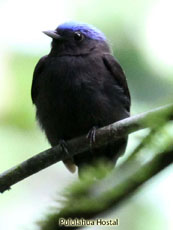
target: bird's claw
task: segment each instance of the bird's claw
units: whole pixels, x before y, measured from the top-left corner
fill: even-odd
[[[96,132],[97,128],[95,125],[94,127],[90,129],[86,137],[88,140],[89,138],[90,144],[91,147],[94,142],[95,144],[96,139]]]
[[[63,152],[70,158],[71,158],[71,157],[68,150],[66,141],[62,139],[62,140],[59,141],[59,144]]]

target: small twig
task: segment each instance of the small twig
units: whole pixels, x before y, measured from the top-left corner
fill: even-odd
[[[96,130],[96,140],[92,147],[93,148],[98,148],[103,145],[107,143],[115,141],[124,136],[126,136],[131,133],[139,130],[145,128],[158,126],[160,122],[163,122],[163,117],[169,116],[169,120],[173,118],[172,113],[173,115],[173,105],[171,104],[151,111],[127,118],[104,127]],[[13,185],[18,182],[43,169],[57,162],[69,158],[59,145],[44,151],[32,157],[18,165],[6,171],[0,175],[0,192],[2,193],[7,190]],[[70,151],[71,156],[87,151],[91,148],[90,144],[86,136],[84,136],[77,138],[73,139],[67,142],[68,148]]]

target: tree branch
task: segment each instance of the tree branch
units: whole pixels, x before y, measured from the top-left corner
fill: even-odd
[[[126,136],[131,133],[145,128],[152,127],[152,128],[156,127],[167,118],[168,119],[173,119],[173,104],[171,104],[160,108],[125,119],[99,129],[96,132],[96,140],[92,147],[93,148],[98,148],[110,142],[113,142],[124,136]],[[0,192],[2,193],[7,190],[13,185],[18,182],[39,171],[59,161],[66,159],[70,157],[62,150],[62,148],[58,145],[54,147],[44,151],[32,157],[18,165],[6,171],[0,175]],[[66,142],[71,156],[87,151],[91,148],[90,144],[86,136],[82,136]],[[162,118],[165,117],[165,119]]]

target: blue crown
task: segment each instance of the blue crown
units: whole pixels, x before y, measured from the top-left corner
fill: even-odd
[[[76,22],[72,21],[64,23],[59,26],[58,26],[57,30],[65,30],[80,31],[86,36],[92,39],[97,40],[106,40],[106,38],[104,34],[99,30],[93,26],[85,23]]]

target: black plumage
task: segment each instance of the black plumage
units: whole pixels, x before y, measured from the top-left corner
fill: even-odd
[[[53,31],[44,32],[49,36],[53,38],[51,51],[48,55],[41,58],[36,67],[34,73],[32,87],[32,100],[36,107],[37,117],[51,145],[54,146],[58,144],[60,140],[68,140],[81,135],[85,134],[94,127],[101,127],[122,119],[128,117],[130,113],[130,96],[125,76],[121,67],[111,54],[109,47],[103,34],[89,25],[77,23],[65,23]],[[126,137],[114,143],[106,145],[100,149],[74,156],[73,161],[69,158],[65,163],[69,169],[73,170],[72,164],[78,165],[80,170],[85,165],[91,164],[97,159],[105,159],[113,165],[117,159],[125,150],[127,139]]]

